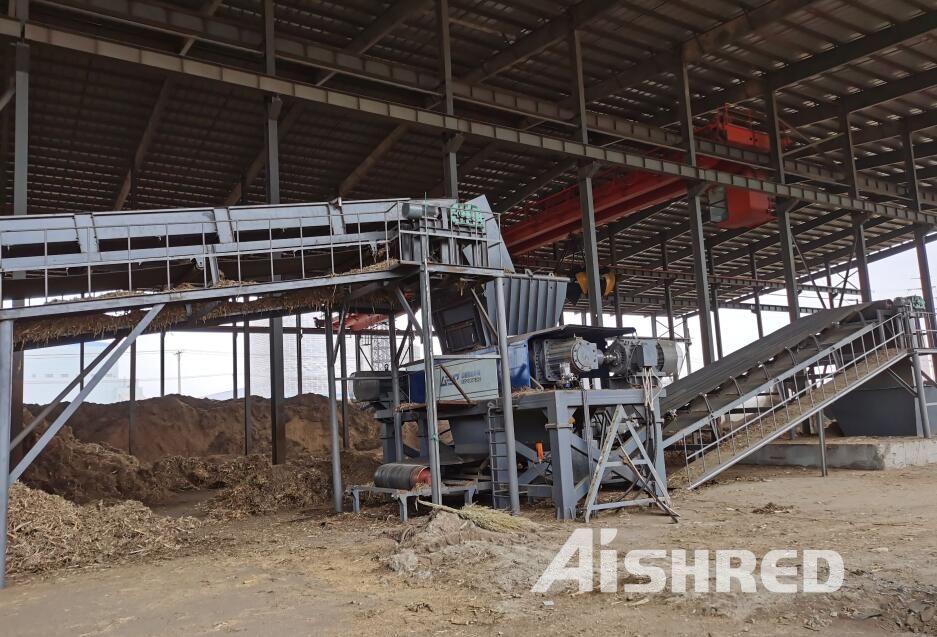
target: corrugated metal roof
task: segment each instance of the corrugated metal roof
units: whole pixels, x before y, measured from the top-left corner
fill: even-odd
[[[124,207],[175,207],[223,203],[263,146],[263,97],[247,90],[179,76],[167,85],[166,76],[109,59],[34,45],[31,77],[30,210],[40,212],[112,209],[162,90],[170,92],[136,179],[135,198]],[[764,0],[724,0],[702,3],[685,0],[619,0],[581,26],[586,87],[622,75],[624,87],[590,101],[589,110],[675,129],[676,79],[665,62],[681,44],[738,17],[772,5]],[[821,0],[801,3],[781,19],[748,31],[689,65],[693,98],[706,99],[753,79],[937,10],[937,0]],[[811,113],[828,113],[826,106],[850,95],[869,96],[879,87],[937,68],[937,42],[929,31],[784,86],[777,96],[782,119],[802,120],[789,150],[816,164],[837,168],[845,160],[840,149],[809,145],[839,132],[838,120]],[[357,117],[326,107],[303,103],[302,114],[284,136],[281,148],[281,187],[284,202],[328,198],[397,125],[375,118]],[[458,79],[573,10],[573,0],[498,2],[487,0],[450,1],[453,74]],[[441,186],[442,142],[436,134],[412,127],[344,195],[351,198],[430,195]],[[394,5],[388,0],[278,0],[277,32],[314,44],[343,49]],[[497,208],[555,166],[557,158],[467,139],[460,152],[462,195],[486,194]],[[857,140],[856,155],[871,164],[863,172],[899,183],[905,178],[901,158],[882,154],[901,150],[897,138],[862,141],[862,133],[904,117],[935,110],[937,81],[882,100],[871,99],[851,116]],[[483,84],[555,103],[569,98],[571,88],[566,39],[561,37],[481,80]],[[74,10],[80,0],[34,0],[32,20],[178,53],[186,39],[163,31]],[[425,2],[367,49],[366,57],[439,73],[433,2]],[[679,201],[615,237],[623,265],[658,269],[661,259],[659,246],[647,247],[665,232],[673,255],[689,250],[685,205]],[[718,274],[748,273],[747,245],[757,244],[762,277],[780,277],[776,228],[769,224],[734,235],[707,225]],[[850,217],[842,216],[796,236],[804,255],[798,266],[843,263],[852,244]],[[260,30],[260,0],[178,0],[162,4]],[[456,110],[478,119],[570,137],[573,128],[460,101]],[[341,90],[425,107],[425,94],[337,74],[325,81]],[[188,50],[189,57],[258,66],[258,55],[199,40]],[[529,262],[563,270],[578,267],[577,240],[533,252]],[[0,212],[11,212],[12,106],[0,115],[6,141],[0,140],[5,169]],[[901,221],[872,223],[866,237],[873,251],[907,241]],[[624,296],[660,296],[660,280],[636,275],[622,283]],[[937,187],[937,145],[917,161],[923,185]],[[280,62],[282,74],[314,83],[329,75],[312,67]],[[567,173],[528,197],[527,203],[572,185],[576,176]],[[651,147],[594,133],[594,143],[646,151]],[[815,205],[792,214],[794,227],[831,211]],[[538,212],[538,207],[521,204],[504,216],[505,226]],[[680,301],[695,302],[690,283],[674,281],[674,294]],[[936,127],[924,127],[913,135],[918,145],[937,140]],[[263,200],[263,175],[248,185],[247,200]],[[748,292],[743,287],[720,286],[719,297],[730,300]],[[764,106],[757,97],[746,102],[759,119]],[[12,55],[3,55],[4,77],[12,70]],[[688,259],[671,263],[673,270],[689,270]],[[610,260],[607,240],[600,247],[602,261]],[[628,302],[625,309],[649,309]]]

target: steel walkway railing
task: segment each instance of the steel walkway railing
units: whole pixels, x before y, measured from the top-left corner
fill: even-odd
[[[665,439],[664,446],[672,450],[682,450],[686,462],[678,469],[673,469],[668,480],[671,485],[692,489],[709,480],[814,415],[902,359],[911,355],[913,330],[907,314],[901,313],[883,319],[867,323],[827,345],[819,343],[810,355],[798,358],[792,351],[790,364],[782,371],[762,366],[764,381],[739,391],[736,399],[685,426]],[[733,414],[740,411],[743,417],[733,420]]]

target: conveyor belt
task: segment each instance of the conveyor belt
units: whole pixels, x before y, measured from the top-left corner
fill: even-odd
[[[671,468],[671,484],[692,487],[701,484],[814,415],[907,356],[906,319],[891,302],[874,302],[829,310],[805,317],[669,386],[661,407],[667,414],[667,422],[663,430],[664,446],[683,452],[686,464],[680,469]]]
[[[888,316],[895,312],[892,301],[878,301],[827,310],[808,315],[778,330],[667,386],[666,397],[662,399],[662,409],[666,412],[680,409],[702,394],[708,394],[728,381],[745,375],[754,368],[790,348],[795,348],[812,336],[819,335],[840,323],[855,323],[857,327],[865,320],[875,320],[878,311],[884,311]]]

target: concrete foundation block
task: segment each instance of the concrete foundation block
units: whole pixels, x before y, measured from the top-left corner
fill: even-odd
[[[865,470],[889,470],[924,465],[937,464],[937,438],[927,439],[912,437],[862,437],[835,438],[827,440],[827,463],[830,468],[839,468]],[[820,454],[818,439],[814,437],[791,440],[778,440],[757,451],[742,462],[747,464],[816,467],[820,467]]]

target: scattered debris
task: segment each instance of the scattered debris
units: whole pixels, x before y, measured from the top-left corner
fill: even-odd
[[[795,507],[788,505],[779,505],[769,501],[766,505],[753,509],[752,513],[757,514],[767,514],[788,513],[793,511]]]
[[[432,606],[428,603],[424,601],[420,601],[406,606],[406,610],[416,613],[425,610],[429,612],[434,612]]]
[[[438,578],[449,582],[457,581],[468,587],[483,590],[499,589],[506,592],[529,591],[553,557],[555,547],[525,544],[523,536],[518,534],[516,522],[509,531],[494,531],[483,528],[474,521],[459,516],[466,508],[450,512],[449,507],[439,507],[430,516],[418,518],[405,528],[413,530],[399,534],[401,539],[395,552],[381,561],[400,576],[420,582],[430,581]],[[479,518],[490,522],[489,513],[485,513]],[[495,510],[495,514],[517,520],[506,514]],[[493,511],[482,507],[471,507],[489,512]],[[468,515],[478,515],[477,511],[473,513],[470,508]]]
[[[213,475],[210,464],[197,467],[203,471],[197,475],[211,478],[214,474],[216,483],[223,482],[223,490],[199,506],[213,519],[234,519],[322,505],[330,499],[332,487],[330,461],[305,455],[293,459],[282,465],[273,465],[266,456],[233,459],[221,463]],[[372,455],[347,452],[343,456],[343,479],[349,483],[368,482],[379,462]]]
[[[477,505],[468,505],[460,509],[454,508],[439,504],[418,500],[419,505],[443,511],[456,515],[461,518],[472,522],[480,528],[499,533],[529,533],[539,529],[539,525],[521,516],[514,516],[506,512]]]
[[[126,501],[111,505],[101,503],[77,505],[61,497],[16,483],[10,487],[8,574],[40,573],[63,568],[80,568],[137,558],[171,554],[196,540],[194,533],[202,524],[193,517],[172,518],[156,515],[140,502]]]
[[[202,489],[220,489],[232,486],[244,480],[246,476],[269,469],[270,463],[267,457],[259,454],[254,454],[247,456],[239,456],[223,455],[200,457],[170,456],[157,461],[150,466],[155,478],[166,490],[180,492]]]
[[[288,509],[298,509],[321,504],[328,492],[329,478],[315,467],[293,462],[287,464],[274,466],[268,462],[258,470],[244,474],[239,481],[227,487],[199,507],[205,510],[213,519],[235,519],[255,515],[265,515]]]

